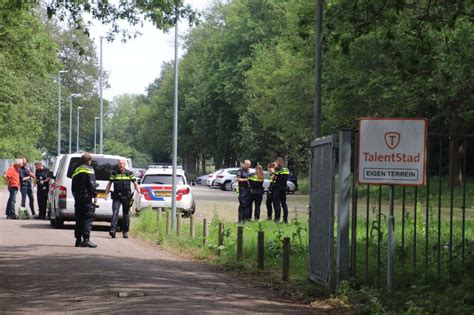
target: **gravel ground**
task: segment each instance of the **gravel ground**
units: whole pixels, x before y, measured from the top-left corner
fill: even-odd
[[[108,226],[104,223],[96,224],[90,239],[99,245],[97,249],[75,248],[72,225],[67,223],[65,229],[57,230],[51,228],[48,221],[28,220],[6,220],[3,215],[0,220],[0,313],[125,313],[129,314],[144,313],[317,313],[316,309],[284,300],[265,290],[235,278],[213,267],[183,258],[162,250],[156,246],[151,247],[138,241],[120,238],[112,239],[107,234]],[[214,201],[197,197],[199,213],[203,215],[212,214],[212,210],[201,210],[212,206],[216,201],[218,214],[228,214],[230,221],[235,214],[236,201],[228,200],[229,196],[235,199],[235,194],[223,192],[222,200]],[[0,188],[0,203],[3,208],[6,203],[6,188]]]

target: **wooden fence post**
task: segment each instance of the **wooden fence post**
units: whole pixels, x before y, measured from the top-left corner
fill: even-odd
[[[166,235],[169,235],[171,228],[171,218],[170,211],[166,211],[166,220],[167,218],[166,227]]]
[[[238,261],[242,260],[243,254],[243,230],[244,232],[243,226],[239,225],[237,228],[237,259]]]
[[[284,281],[288,281],[289,279],[290,259],[290,238],[286,236],[283,240],[283,265],[282,280]]]
[[[262,270],[264,269],[264,231],[258,231],[258,268]]]
[[[195,228],[194,215],[192,214],[190,214],[190,238],[193,239],[195,238]]]
[[[207,219],[203,219],[203,246],[206,246],[208,241],[208,230]]]
[[[177,237],[180,237],[181,235],[181,215],[182,214],[178,213],[176,215],[176,223],[177,221],[176,229]]]
[[[219,223],[218,234],[218,255],[220,255],[221,251],[220,247],[224,244],[224,225],[223,223]]]

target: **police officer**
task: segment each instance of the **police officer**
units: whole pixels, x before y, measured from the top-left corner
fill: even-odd
[[[75,169],[72,175],[72,191],[75,201],[75,214],[76,220],[74,233],[76,238],[75,247],[86,247],[95,248],[98,246],[90,241],[90,236],[95,210],[95,203],[97,202],[96,183],[95,172],[91,165],[92,157],[89,153],[85,153],[81,156],[82,164]]]
[[[260,219],[260,207],[262,202],[264,191],[263,184],[264,180],[264,176],[263,169],[261,165],[257,165],[255,169],[255,173],[251,174],[251,175],[248,179],[250,190],[248,195],[247,206],[249,213],[249,219],[251,219],[252,213],[252,204],[255,203],[254,219],[257,221]]]
[[[281,208],[283,208],[283,222],[288,224],[288,209],[286,201],[286,189],[289,172],[285,165],[284,158],[278,157],[275,162],[276,166],[272,174],[273,188],[273,205],[275,212],[274,222],[280,222]]]
[[[271,180],[267,191],[266,203],[267,215],[267,220],[272,220],[273,206],[272,208],[273,198],[273,185],[275,184]],[[274,163],[271,163],[267,165],[267,170],[269,174],[272,174],[274,171],[275,166]]]
[[[250,219],[250,211],[248,208],[248,204],[247,200],[249,193],[249,169],[251,164],[250,160],[245,160],[242,165],[242,166],[238,171],[236,175],[236,180],[238,184],[239,193],[238,198],[239,203],[238,214],[238,223],[242,223],[245,221]]]
[[[35,165],[36,171],[35,171],[37,191],[37,200],[39,212],[37,219],[46,219],[46,212],[48,195],[50,178],[50,173],[48,169],[40,162],[36,162]]]
[[[135,187],[136,191],[140,192],[140,189],[136,181],[136,178],[132,172],[126,169],[126,161],[122,159],[118,161],[118,170],[112,172],[108,183],[106,187],[105,198],[106,200],[112,184],[114,184],[114,188],[112,194],[112,210],[113,212],[111,224],[111,229],[109,233],[112,238],[115,238],[117,228],[120,206],[122,206],[123,219],[122,226],[123,238],[128,238],[128,234],[130,222],[130,206],[133,196],[131,190],[131,182]]]

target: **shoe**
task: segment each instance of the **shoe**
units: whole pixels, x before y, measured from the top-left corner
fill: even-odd
[[[7,216],[7,219],[16,220],[19,218],[15,215],[16,216]]]
[[[97,245],[93,243],[88,239],[85,239],[81,244],[80,246],[82,247],[95,248],[97,247]]]
[[[75,247],[80,247],[82,242],[81,239],[82,238],[76,238],[75,245]]]
[[[123,238],[129,238],[128,233],[129,232],[123,232]]]
[[[109,234],[112,238],[115,238],[116,236],[116,232],[114,231],[110,231]]]
[[[45,215],[40,215],[33,217],[38,220],[45,220],[46,219]]]

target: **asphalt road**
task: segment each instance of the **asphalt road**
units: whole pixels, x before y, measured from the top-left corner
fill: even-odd
[[[314,309],[284,300],[265,290],[244,282],[212,267],[174,255],[161,249],[157,246],[150,246],[136,240],[119,238],[112,239],[108,236],[106,224],[97,224],[90,237],[99,247],[95,249],[83,248],[75,248],[72,225],[66,225],[66,229],[56,230],[51,228],[48,221],[28,220],[6,220],[3,214],[0,219],[0,313],[47,313],[51,312],[70,313],[185,313],[315,313]],[[2,214],[6,201],[5,188],[0,190],[0,202]]]

